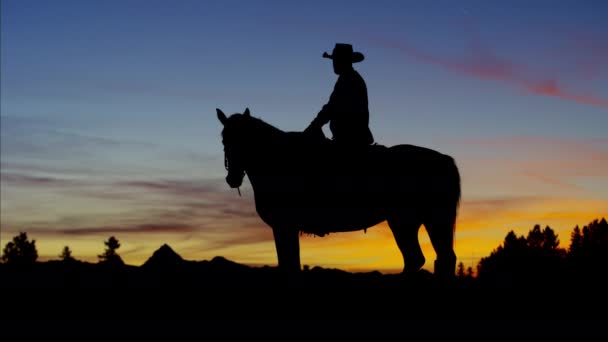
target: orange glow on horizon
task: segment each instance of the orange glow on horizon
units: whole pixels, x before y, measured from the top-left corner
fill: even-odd
[[[455,232],[455,249],[459,262],[475,269],[480,258],[487,256],[502,243],[507,233],[512,230],[519,235],[525,235],[534,225],[549,226],[558,234],[561,248],[569,248],[571,230],[576,226],[582,227],[592,221],[607,216],[608,201],[592,200],[551,199],[521,208],[513,208],[490,215],[463,203]],[[384,222],[363,232],[335,233],[320,237],[302,235],[300,239],[301,260],[302,265],[337,268],[349,271],[380,271],[384,273],[393,273],[400,272],[403,266],[403,260],[388,225]],[[209,260],[216,256],[222,256],[233,261],[254,266],[276,266],[276,257],[273,240],[267,240],[254,243],[245,243],[209,250],[205,241],[165,234],[145,237],[137,236],[118,236],[122,245],[118,252],[128,265],[142,265],[163,242],[168,244],[186,260]],[[36,239],[40,260],[57,259],[63,246],[69,245],[77,259],[93,262],[97,262],[97,256],[103,252],[105,237],[100,236],[94,240],[91,236],[68,240],[63,236],[36,236],[27,234],[32,239]],[[422,225],[419,231],[419,240],[426,259],[424,269],[432,271],[435,254],[425,229]],[[2,236],[3,246],[9,238],[3,231]],[[254,229],[266,229],[260,227]]]

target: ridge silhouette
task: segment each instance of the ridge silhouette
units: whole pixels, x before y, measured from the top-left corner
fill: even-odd
[[[156,268],[165,269],[178,267],[183,266],[186,261],[178,254],[167,244],[163,244],[159,249],[155,251],[152,255],[142,266],[144,268]]]
[[[373,272],[356,273],[319,267],[306,267],[297,276],[297,282],[286,282],[277,267],[252,267],[218,256],[210,260],[188,261],[169,270],[125,265],[58,260],[31,263],[0,263],[0,277],[4,294],[0,316],[3,337],[25,338],[103,336],[113,340],[118,336],[151,337],[199,337],[306,336],[318,338],[373,337],[497,337],[571,337],[579,340],[585,337],[608,337],[606,326],[608,297],[604,295],[608,286],[608,223],[603,217],[572,231],[570,247],[565,251],[556,245],[557,237],[549,227],[542,229],[537,224],[525,237],[508,232],[503,243],[479,263],[477,276],[458,276],[448,285],[425,270],[411,276]],[[167,244],[153,254],[175,258],[174,252]],[[18,240],[19,244],[27,244],[27,239]]]
[[[256,210],[260,217],[273,231],[279,268],[289,274],[301,271],[299,243],[299,233],[305,233],[323,236],[329,233],[364,230],[386,220],[403,255],[404,273],[416,273],[426,262],[418,241],[418,230],[424,223],[437,256],[434,267],[434,275],[448,279],[455,276],[456,256],[453,249],[455,225],[461,190],[459,171],[453,159],[449,156],[427,148],[405,144],[388,147],[376,144],[354,149],[325,139],[319,140],[301,132],[284,132],[261,120],[252,116],[248,108],[242,113],[235,113],[228,118],[220,109],[216,110],[218,119],[223,124],[222,135],[227,173],[226,182],[233,188],[240,187],[246,174],[253,188]]]

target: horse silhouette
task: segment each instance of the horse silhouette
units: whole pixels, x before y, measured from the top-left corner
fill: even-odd
[[[453,248],[456,217],[461,194],[459,171],[452,157],[427,148],[404,144],[388,147],[381,145],[365,146],[357,149],[340,146],[325,138],[321,139],[313,138],[301,132],[285,132],[251,115],[248,108],[242,113],[236,113],[228,117],[218,108],[217,117],[223,125],[222,136],[227,174],[226,181],[231,188],[241,187],[246,174],[253,188],[256,210],[261,219],[272,228],[274,237],[279,269],[289,272],[300,271],[300,258],[299,235],[305,233],[321,236],[331,233],[364,230],[386,220],[403,256],[403,273],[418,272],[426,262],[418,241],[418,229],[424,223],[437,257],[434,266],[434,275],[452,278],[455,274],[456,256]]]

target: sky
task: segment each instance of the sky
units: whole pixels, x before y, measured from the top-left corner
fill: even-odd
[[[326,103],[336,80],[330,61],[320,57],[337,43],[349,43],[366,58],[355,66],[367,83],[371,129],[377,142],[386,146],[405,143],[433,148],[454,157],[461,171],[463,193],[455,234],[455,249],[459,262],[474,268],[479,260],[501,244],[509,230],[523,236],[536,224],[555,230],[564,248],[569,247],[571,230],[608,214],[608,2],[599,0],[530,1],[260,1],[56,0],[52,1],[6,0],[1,2],[0,174],[0,242],[3,246],[22,230],[36,243],[41,260],[57,259],[64,245],[69,246],[77,259],[95,262],[104,249],[103,241],[114,235],[122,244],[118,252],[127,264],[140,265],[165,242],[187,260],[207,260],[219,255],[248,265],[277,265],[271,229],[257,216],[250,184],[246,178],[240,195],[226,184],[217,107],[230,114],[250,109],[253,115],[285,131],[302,131]],[[403,266],[402,257],[385,222],[365,231],[300,238],[302,264],[355,271],[399,272]],[[419,233],[428,271],[433,269],[434,253],[423,226]]]

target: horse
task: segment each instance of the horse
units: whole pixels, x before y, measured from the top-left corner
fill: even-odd
[[[272,228],[278,262],[278,269],[290,273],[301,271],[299,236],[303,234],[322,236],[332,233],[365,230],[384,221],[388,224],[403,258],[403,274],[412,274],[421,270],[425,262],[418,238],[419,228],[424,224],[436,254],[433,275],[444,278],[455,277],[456,255],[453,248],[457,213],[461,196],[460,173],[453,158],[434,150],[414,145],[402,144],[389,147],[377,144],[357,148],[339,145],[324,136],[320,139],[304,133],[283,131],[252,115],[247,107],[244,112],[226,116],[220,109],[216,109],[217,116],[223,127],[221,134],[224,151],[224,161],[227,172],[226,181],[231,188],[240,188],[246,174],[253,190],[256,211],[261,219]]]

